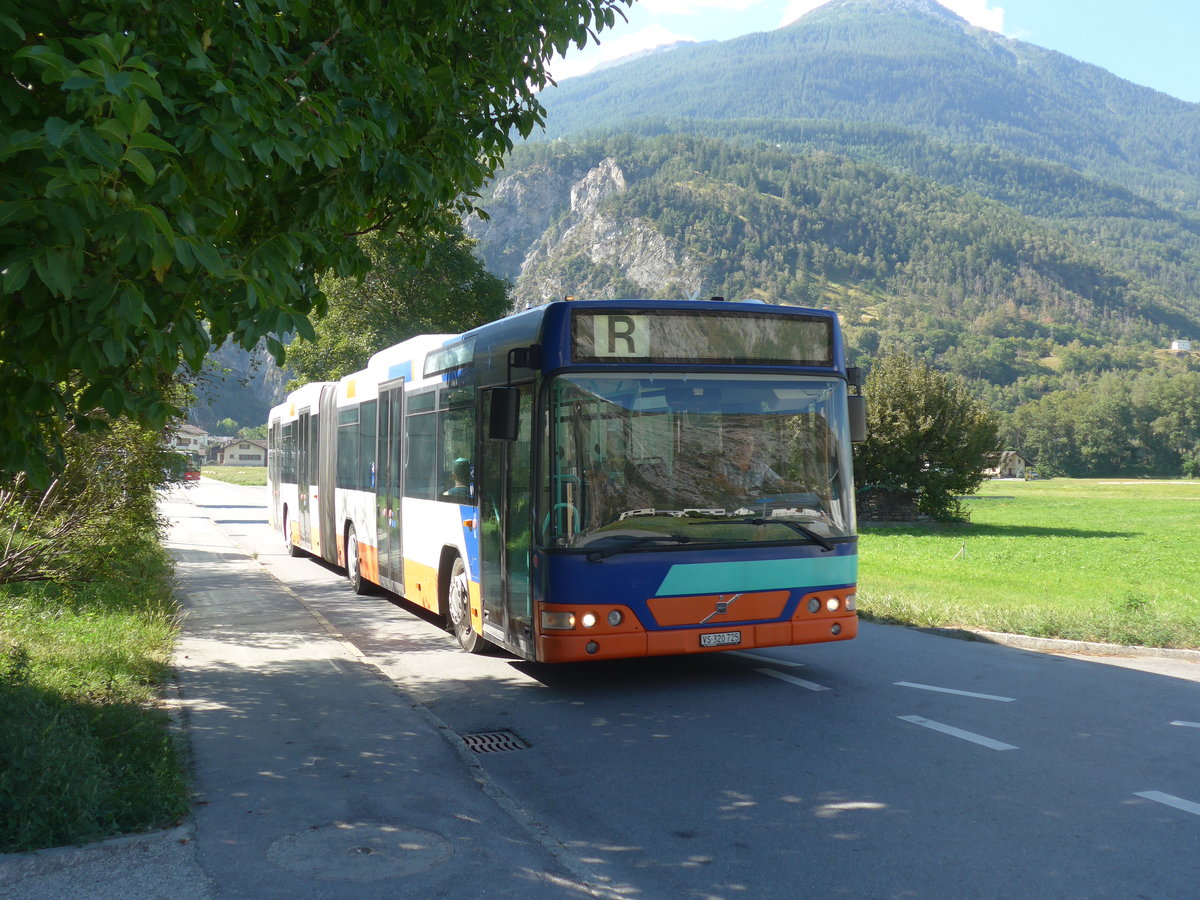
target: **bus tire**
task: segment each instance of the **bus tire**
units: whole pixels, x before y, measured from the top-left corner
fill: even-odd
[[[291,522],[289,518],[287,506],[283,509],[283,529],[284,549],[290,557],[300,557],[304,552],[293,542],[291,534]]]
[[[486,652],[489,643],[471,627],[469,583],[464,564],[460,556],[456,555],[450,568],[446,591],[449,623],[461,647],[469,653],[478,654]]]
[[[356,533],[352,525],[347,528],[345,547],[345,566],[351,589],[357,595],[366,595],[370,593],[369,582],[363,577]]]

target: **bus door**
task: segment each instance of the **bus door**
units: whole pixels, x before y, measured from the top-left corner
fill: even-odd
[[[321,555],[327,561],[336,565],[341,565],[337,547],[336,498],[336,440],[337,414],[336,405],[336,386],[327,384],[322,390],[319,408],[319,416],[314,416],[312,427],[314,440],[312,445],[321,449],[314,456],[310,474],[318,488],[319,506],[319,534]]]
[[[401,380],[380,388],[378,411],[378,441],[376,487],[376,496],[380,577],[384,586],[397,593],[403,593],[404,585],[401,513],[404,468],[403,449],[403,437],[405,424],[404,405],[404,382]]]
[[[532,658],[535,652],[530,574],[530,556],[533,533],[532,514],[532,446],[539,436],[533,433],[532,403],[533,385],[519,385],[521,391],[518,439],[514,441],[484,439],[484,466],[481,502],[481,580],[484,608],[484,634],[493,640],[515,646]]]
[[[275,529],[280,527],[279,517],[281,493],[280,489],[281,469],[281,422],[277,419],[271,422],[269,427],[268,450],[269,481],[271,486],[271,500],[270,523]]]
[[[297,464],[298,516],[300,532],[300,544],[309,549],[312,545],[312,533],[310,529],[310,486],[312,482],[310,475],[310,458],[311,410],[306,408],[299,412],[297,431]]]

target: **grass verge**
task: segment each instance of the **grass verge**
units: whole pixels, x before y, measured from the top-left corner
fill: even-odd
[[[0,853],[78,843],[171,825],[189,810],[184,760],[160,701],[178,631],[172,592],[170,561],[153,527],[128,527],[111,534],[114,561],[90,581],[62,585],[46,582],[0,585]]]
[[[209,466],[202,469],[203,476],[233,484],[249,486],[265,486],[267,482],[267,470],[265,466],[260,467],[236,466]]]
[[[1200,523],[1200,483],[1193,481],[1166,482],[1060,479],[1034,482],[992,481],[969,501],[970,524],[927,528],[864,528],[860,540],[859,609],[864,619],[926,627],[970,627],[1029,635],[1161,647],[1200,648],[1200,586],[1194,576],[1196,537]]]

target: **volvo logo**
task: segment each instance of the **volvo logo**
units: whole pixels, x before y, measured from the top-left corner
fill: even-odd
[[[723,595],[719,595],[713,612],[699,622],[698,624],[703,625],[707,623],[715,617],[719,615],[725,615],[733,603],[742,596],[741,592],[735,594],[727,599]]]

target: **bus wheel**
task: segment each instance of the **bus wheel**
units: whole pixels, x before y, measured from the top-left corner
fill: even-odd
[[[288,555],[292,557],[298,557],[302,555],[302,550],[294,544],[291,534],[291,523],[289,519],[287,507],[285,507],[283,515],[283,530],[284,548]]]
[[[469,585],[464,563],[461,558],[456,556],[451,569],[448,586],[447,595],[450,623],[459,642],[463,649],[470,653],[484,653],[487,647],[487,642],[471,628]]]
[[[360,595],[368,594],[370,590],[369,584],[362,575],[357,538],[355,530],[352,525],[347,532],[345,551],[345,566],[350,585],[355,594]]]

